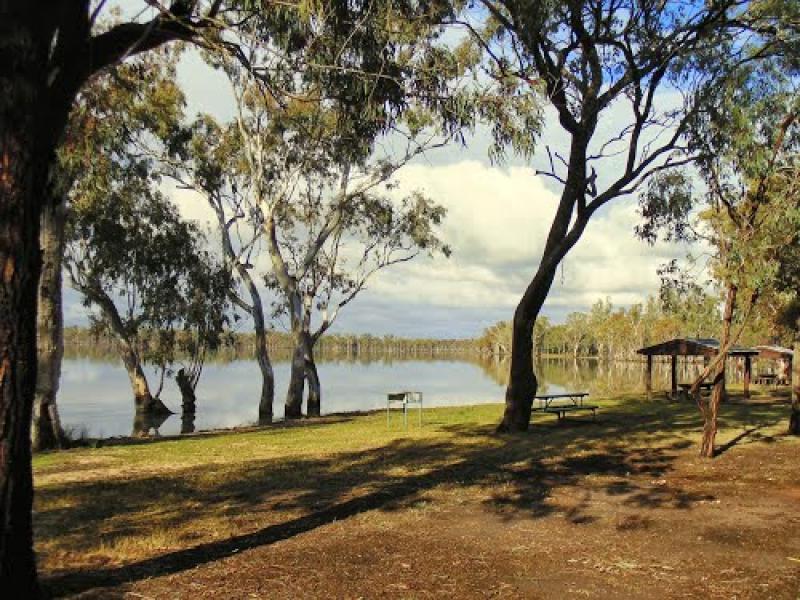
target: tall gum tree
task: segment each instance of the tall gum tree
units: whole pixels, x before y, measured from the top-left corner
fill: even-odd
[[[658,223],[667,227],[668,235],[683,239],[703,238],[712,252],[708,267],[723,291],[724,301],[719,351],[697,378],[690,390],[702,415],[704,424],[700,455],[711,459],[715,454],[715,441],[720,404],[725,396],[725,365],[731,346],[737,342],[760,298],[774,288],[780,278],[780,257],[786,246],[795,243],[798,233],[797,207],[791,194],[786,194],[785,173],[796,173],[800,134],[800,106],[795,83],[785,75],[781,63],[762,57],[758,62],[735,66],[725,77],[698,94],[696,111],[687,138],[695,159],[697,187],[691,184],[691,172],[664,172],[655,177],[641,199],[647,219],[642,230],[652,241]],[[714,384],[711,396],[705,399],[699,392],[699,385],[709,376]],[[700,207],[699,225],[689,228],[685,226],[690,209]]]
[[[527,430],[537,383],[533,368],[532,329],[551,287],[559,263],[577,243],[593,215],[609,201],[631,193],[653,173],[668,166],[689,162],[683,138],[689,120],[690,106],[667,107],[663,96],[669,91],[684,99],[707,75],[692,64],[696,56],[732,50],[730,20],[742,7],[737,0],[726,0],[695,4],[665,1],[599,0],[538,1],[520,0],[480,0],[480,4],[490,16],[484,29],[467,24],[497,73],[525,81],[539,91],[555,110],[559,125],[567,137],[567,151],[547,149],[550,165],[542,174],[555,180],[562,189],[540,262],[515,311],[513,320],[511,365],[504,416],[497,431],[512,432]],[[612,108],[626,116],[608,131],[602,122]]]
[[[103,2],[94,6],[87,0],[75,2],[60,0],[50,3],[44,11],[40,3],[23,0],[5,0],[0,7],[0,161],[0,385],[0,589],[15,589],[19,597],[34,598],[40,594],[32,544],[31,514],[32,492],[30,427],[36,380],[36,298],[42,262],[39,241],[41,216],[46,207],[55,205],[61,200],[54,179],[55,151],[65,129],[68,115],[78,92],[92,74],[133,54],[147,50],[174,39],[192,39],[217,16],[222,2],[206,3],[186,1],[174,1],[148,22],[124,23],[97,34],[91,29]]]
[[[38,370],[32,429],[33,450],[39,450],[59,446],[62,436],[56,399],[63,355],[62,266],[66,221],[69,208],[67,200],[76,179],[84,179],[99,171],[117,156],[124,156],[136,139],[146,136],[156,139],[164,138],[184,99],[174,82],[178,54],[174,52],[157,52],[138,57],[128,64],[111,68],[110,72],[100,75],[81,91],[70,115],[66,133],[59,149],[55,189],[60,197],[60,201],[48,203],[42,214],[41,242],[43,266],[39,287],[38,336]],[[140,76],[144,72],[153,72],[146,80]]]
[[[265,252],[271,271],[265,278],[281,298],[279,312],[287,315],[295,349],[285,408],[286,418],[301,417],[305,380],[310,381],[309,415],[319,414],[321,389],[312,351],[314,344],[375,271],[439,246],[430,228],[442,217],[439,209],[418,195],[392,208],[377,193],[404,164],[428,150],[453,140],[482,116],[493,123],[494,148],[522,147],[540,122],[534,95],[523,93],[513,79],[500,86],[470,77],[477,57],[469,45],[448,46],[438,42],[444,29],[425,20],[410,20],[389,3],[363,13],[355,33],[338,31],[336,10],[326,14],[299,33],[306,41],[305,47],[282,57],[256,42],[239,44],[245,60],[225,61],[210,55],[210,62],[227,73],[237,111],[232,122],[221,126],[204,116],[193,127],[188,148],[172,160],[172,175],[182,184],[201,192],[215,211],[226,256],[250,297],[236,302],[252,316],[258,340],[265,321],[261,295],[254,276],[259,270],[258,250]],[[352,259],[352,269],[343,269],[346,246],[355,240],[362,248]],[[377,44],[389,48],[371,65],[362,48]],[[312,332],[311,317],[314,306],[323,314],[319,326]],[[390,148],[378,154],[378,145]]]
[[[146,167],[131,160],[120,171],[103,169],[78,182],[71,195],[71,209],[68,224],[65,266],[71,285],[83,295],[85,304],[98,310],[92,319],[96,327],[113,337],[130,381],[137,415],[146,416],[170,412],[159,399],[167,366],[175,360],[176,330],[208,332],[213,334],[225,324],[227,282],[210,255],[203,250],[204,239],[197,227],[182,220],[167,199],[154,188],[154,184],[146,174]],[[157,391],[152,390],[144,369],[145,362],[153,362],[161,368],[161,382]]]
[[[175,0],[158,4],[143,0],[130,10],[141,20],[123,22],[101,32],[93,28],[98,17],[107,6],[106,1],[54,0],[43,11],[40,3],[25,0],[6,0],[0,3],[0,80],[3,92],[0,101],[0,298],[0,525],[0,589],[15,589],[20,597],[34,598],[39,595],[31,527],[32,488],[30,426],[36,379],[36,296],[41,268],[39,241],[40,219],[46,206],[61,201],[54,184],[55,152],[65,130],[69,112],[77,95],[92,75],[128,58],[174,40],[186,40],[206,47],[214,46],[245,60],[233,40],[221,39],[219,31],[240,23],[257,23],[254,34],[271,41],[276,51],[302,47],[305,41],[296,23],[312,21],[328,2],[264,2],[225,0]],[[450,5],[408,2],[393,2],[398,17],[408,21],[427,18],[440,19],[439,12],[451,13]],[[339,28],[352,31],[359,21],[356,7],[335,2]],[[375,60],[365,63],[368,68],[382,69],[385,46],[375,43],[366,48]]]

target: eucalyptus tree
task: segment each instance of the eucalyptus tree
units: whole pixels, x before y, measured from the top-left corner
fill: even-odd
[[[125,2],[134,18],[102,30],[95,25],[108,4],[105,0],[55,1],[46,4],[28,0],[8,0],[0,4],[0,78],[3,90],[0,113],[0,271],[3,275],[0,294],[0,428],[0,588],[16,590],[21,597],[37,597],[39,590],[32,541],[31,511],[33,491],[31,468],[30,426],[36,376],[36,298],[41,268],[39,233],[42,211],[62,200],[55,177],[56,147],[61,142],[75,97],[95,73],[176,39],[221,49],[241,59],[235,39],[225,39],[222,33],[246,22],[260,39],[267,40],[276,52],[290,51],[304,46],[303,25],[317,21],[322,13],[335,12],[338,30],[355,33],[362,18],[372,12],[372,2],[355,5],[334,2],[259,3],[246,0],[188,0]],[[382,71],[392,48],[378,38],[367,36],[361,63],[365,70]],[[451,12],[449,4],[428,5],[409,2],[395,2],[397,19],[439,18],[438,11]],[[323,62],[334,73],[348,72],[342,62],[355,58],[352,54]],[[386,106],[398,106],[400,98]]]
[[[440,39],[445,29],[429,19],[411,19],[393,3],[379,4],[362,18],[356,36],[330,27],[326,19],[338,20],[337,14],[326,15],[301,31],[306,45],[289,55],[278,55],[253,37],[239,45],[245,59],[235,61],[209,56],[209,61],[227,74],[235,100],[237,114],[231,123],[220,125],[204,116],[192,127],[188,143],[171,164],[173,178],[203,194],[215,212],[227,260],[247,291],[247,301],[239,294],[237,303],[252,315],[259,345],[257,350],[266,390],[272,378],[266,351],[263,301],[257,286],[258,252],[265,251],[272,271],[261,270],[261,278],[278,297],[273,313],[287,316],[295,348],[284,416],[301,417],[305,380],[310,384],[308,414],[319,414],[321,389],[313,355],[314,345],[375,272],[424,252],[446,251],[433,231],[444,211],[418,193],[394,202],[384,189],[398,169],[420,154],[458,138],[480,118],[491,119],[495,153],[509,146],[523,150],[530,142],[524,132],[539,126],[533,95],[522,93],[515,82],[480,81],[470,73],[478,58],[467,43],[452,48]],[[377,43],[392,49],[382,55],[380,68],[350,59],[332,80],[329,68],[321,69],[317,65],[363,54],[363,45]],[[260,421],[272,419],[271,394],[262,393]],[[314,310],[320,313],[319,325],[312,324]]]
[[[689,161],[683,139],[691,113],[680,99],[709,75],[696,67],[696,58],[736,51],[726,27],[742,5],[738,0],[721,0],[694,4],[677,1],[581,0],[535,2],[528,0],[480,0],[480,4],[490,16],[484,29],[472,26],[477,42],[505,75],[528,83],[550,103],[567,138],[566,151],[548,148],[549,168],[542,173],[555,181],[562,190],[541,258],[514,314],[511,370],[501,431],[520,431],[528,429],[532,400],[537,388],[532,359],[531,330],[552,285],[558,264],[577,243],[592,217],[608,202],[635,191],[642,182],[659,169]],[[614,123],[604,121],[613,110]]]
[[[225,325],[228,287],[225,272],[203,248],[203,235],[196,226],[182,220],[175,207],[160,193],[147,165],[127,156],[122,164],[113,162],[94,169],[76,181],[70,196],[65,267],[71,285],[82,294],[85,304],[97,310],[92,319],[95,327],[113,336],[130,381],[137,413],[169,412],[159,398],[167,368],[175,360],[176,330],[185,330],[201,342],[192,348],[201,353],[205,344],[213,344]],[[144,370],[144,362],[152,362],[160,367],[160,387],[153,393]]]
[[[574,359],[577,359],[582,346],[590,339],[590,323],[594,324],[586,314],[578,312],[572,312],[567,317],[565,322],[566,332],[569,339],[570,349]]]
[[[174,82],[178,53],[156,52],[115,68],[93,79],[92,83],[83,89],[71,113],[64,142],[58,151],[57,190],[60,200],[45,207],[41,222],[42,274],[39,283],[37,325],[38,349],[38,369],[32,428],[32,442],[34,450],[57,446],[61,436],[56,399],[59,383],[63,350],[62,283],[62,260],[69,194],[77,179],[90,177],[115,161],[123,161],[125,154],[131,151],[135,140],[146,136],[155,139],[163,139],[180,111],[184,98]],[[145,80],[140,76],[144,72],[154,73]]]
[[[696,165],[701,186],[694,192],[687,173],[667,173],[653,180],[642,201],[651,217],[664,225],[680,228],[675,237],[703,237],[712,250],[708,268],[725,293],[719,352],[694,383],[690,390],[705,421],[700,453],[704,457],[714,457],[719,406],[725,392],[725,362],[731,346],[738,340],[760,296],[774,285],[779,275],[779,257],[785,246],[797,240],[798,222],[797,207],[791,197],[783,194],[779,185],[782,172],[796,172],[800,139],[800,107],[794,81],[784,74],[779,62],[762,60],[757,63],[734,67],[725,79],[699,94],[697,111],[689,134],[690,148],[697,154]],[[701,203],[700,225],[687,231],[688,211]],[[706,400],[699,392],[699,384],[710,375],[714,383],[713,394]]]
[[[92,75],[131,56],[175,39],[194,40],[217,19],[223,3],[177,0],[160,7],[143,0],[138,7],[156,12],[148,21],[120,23],[102,32],[93,27],[106,2],[56,0],[46,4],[29,0],[10,0],[0,3],[0,213],[0,269],[3,274],[0,290],[0,476],[0,587],[27,598],[38,597],[39,589],[32,543],[31,507],[33,494],[30,432],[36,377],[36,312],[38,285],[42,265],[39,235],[42,213],[57,206],[62,198],[55,175],[56,149],[66,129],[69,113],[78,93]]]
[[[289,415],[298,415],[302,403],[304,379],[308,384],[307,416],[320,416],[322,389],[314,357],[314,348],[322,336],[333,324],[343,308],[355,299],[377,272],[393,265],[411,260],[423,252],[432,257],[438,253],[449,255],[449,249],[438,240],[436,228],[446,211],[423,195],[416,192],[397,201],[382,194],[362,192],[324,198],[326,190],[322,180],[308,180],[297,192],[290,205],[284,203],[275,208],[275,233],[266,235],[274,268],[267,280],[267,285],[278,292],[280,298],[274,306],[276,314],[289,317],[295,347],[286,407]]]

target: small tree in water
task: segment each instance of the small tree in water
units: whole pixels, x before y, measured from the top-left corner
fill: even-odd
[[[141,176],[142,172],[138,167],[135,174],[110,183],[84,195],[80,186],[74,195],[68,224],[65,266],[71,285],[83,295],[86,305],[98,309],[93,318],[94,327],[114,338],[130,380],[137,413],[156,413],[169,411],[159,398],[168,366],[174,361],[176,350],[176,330],[185,330],[199,342],[191,345],[196,361],[202,362],[206,346],[214,343],[225,322],[228,286],[225,273],[202,248],[205,239],[196,227],[181,220],[175,208]],[[157,390],[153,392],[143,367],[148,362],[156,364],[161,372]],[[196,368],[190,385],[192,393],[200,372]]]

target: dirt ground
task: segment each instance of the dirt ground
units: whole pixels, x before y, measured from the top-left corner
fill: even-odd
[[[278,517],[256,530],[240,515],[229,514],[233,534],[130,562],[77,569],[53,568],[44,559],[43,578],[54,595],[77,598],[171,599],[330,598],[781,598],[800,599],[800,440],[755,425],[727,431],[721,455],[711,462],[697,458],[692,437],[660,436],[654,422],[663,423],[664,413],[653,414],[649,427],[629,428],[630,438],[610,441],[600,434],[629,421],[612,411],[598,423],[544,424],[521,441],[501,439],[482,451],[475,444],[456,452],[437,441],[400,439],[349,458],[362,466],[357,482],[325,495],[327,475],[311,468],[302,474],[315,492],[313,501],[299,502],[297,494],[276,494],[258,501]],[[487,427],[467,425],[462,435],[489,435]],[[380,479],[364,465],[382,464]],[[393,469],[402,462],[409,469],[393,476]],[[448,460],[431,459],[438,452],[450,452]],[[565,429],[575,432],[568,445],[564,443]]]

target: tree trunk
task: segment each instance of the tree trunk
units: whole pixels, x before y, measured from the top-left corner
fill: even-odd
[[[302,404],[304,392],[305,376],[305,349],[300,334],[296,333],[293,337],[295,345],[292,358],[290,380],[287,392],[285,404],[285,419],[296,419],[302,417]]]
[[[306,344],[305,365],[305,371],[309,389],[307,403],[307,415],[310,417],[317,417],[321,416],[321,385],[313,353],[313,346],[307,334],[306,336],[307,340]]]
[[[182,400],[182,412],[183,414],[196,412],[196,399],[195,390],[190,380],[189,376],[186,376],[185,369],[181,368],[176,374],[175,378],[181,394]]]
[[[532,349],[532,334],[535,321],[547,296],[555,274],[555,267],[548,273],[541,268],[527,290],[516,310],[512,324],[512,344],[509,377],[509,383],[506,389],[504,417],[497,429],[498,432],[522,432],[528,429],[531,415],[532,403],[538,388],[538,382],[534,372]]]
[[[159,436],[159,428],[170,416],[170,412],[165,413],[155,412],[141,412],[137,411],[134,415],[132,431],[132,436],[137,437],[144,437],[149,435],[152,428],[155,438]]]
[[[260,318],[254,318],[255,328],[256,345],[255,350],[256,358],[261,374],[262,382],[259,405],[259,416],[258,421],[259,425],[266,425],[272,423],[274,416],[273,410],[274,392],[274,374],[268,352],[267,338],[259,299],[258,298],[259,305],[256,310]]]
[[[89,297],[91,301],[99,307],[111,331],[116,339],[119,352],[129,378],[133,394],[136,413],[149,414],[172,414],[159,398],[152,396],[137,350],[129,338],[115,305],[110,297],[102,289],[79,287],[80,291]]]
[[[64,233],[66,214],[66,198],[62,195],[58,202],[46,206],[42,214],[41,229],[42,271],[39,284],[37,326],[38,357],[36,391],[33,410],[32,438],[32,449],[37,451],[62,447],[65,440],[56,402],[60,379],[63,353],[62,272],[61,268],[64,245]]]
[[[800,435],[800,340],[796,339],[794,343],[792,363],[791,385],[792,403],[789,427],[789,433],[793,435]]]
[[[48,188],[56,141],[64,126],[56,119],[61,115],[47,91],[47,58],[55,19],[42,18],[41,7],[33,3],[3,2],[0,6],[0,75],[2,99],[0,103],[0,590],[16,598],[38,598],[39,592],[33,547],[32,518],[33,487],[31,465],[31,421],[36,382],[36,325],[38,284],[41,270],[41,257],[39,241],[41,212]]]
[[[136,412],[146,414],[172,413],[159,398],[152,396],[147,379],[142,367],[141,362],[135,350],[131,347],[130,343],[125,343],[120,345],[121,356],[132,387]]]
[[[181,417],[181,428],[180,433],[184,434],[195,433],[195,425],[196,413],[193,411],[189,412],[183,411]]]
[[[248,291],[251,303],[248,307],[244,307],[251,315],[253,319],[255,335],[255,355],[261,373],[262,383],[258,411],[258,425],[266,425],[272,423],[274,415],[273,409],[274,399],[274,373],[269,356],[265,322],[261,297],[257,287],[246,266],[239,261],[231,241],[228,227],[224,213],[221,209],[217,209],[218,224],[220,229],[224,254],[230,261],[234,261],[234,270]]]
[[[726,358],[725,355],[715,367],[713,382],[714,386],[709,401],[700,400],[701,410],[704,420],[703,433],[700,450],[700,457],[713,458],[715,451],[715,438],[718,428],[718,420],[719,406],[725,396],[725,368]],[[730,342],[732,318],[735,310],[738,288],[734,285],[729,285],[727,290],[725,307],[723,317],[723,325],[722,334],[719,344],[720,350]]]

